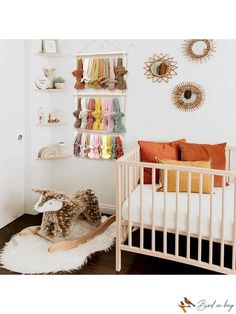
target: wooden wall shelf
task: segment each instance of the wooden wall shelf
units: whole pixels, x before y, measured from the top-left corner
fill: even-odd
[[[62,156],[47,158],[36,158],[36,160],[43,160],[41,161],[45,160],[48,160],[61,159],[73,157],[72,155],[60,155]]]
[[[49,53],[37,52],[39,53],[35,53],[34,55],[44,57],[72,57],[72,55],[67,54],[53,53]]]

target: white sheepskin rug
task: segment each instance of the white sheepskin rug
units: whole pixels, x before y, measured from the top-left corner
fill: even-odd
[[[94,253],[100,251],[107,251],[113,245],[115,236],[115,222],[114,222],[101,234],[74,249],[57,251],[49,254],[48,249],[51,243],[36,235],[21,235],[17,234],[13,236],[0,253],[0,262],[4,268],[18,273],[27,274],[37,274],[54,273],[60,271],[70,271],[81,268],[86,263],[89,256]],[[70,238],[73,239],[85,234],[92,230],[94,227],[83,221],[79,221],[72,227]],[[105,221],[107,217],[103,216],[101,221]]]

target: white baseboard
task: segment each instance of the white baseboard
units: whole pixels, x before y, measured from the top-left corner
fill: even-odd
[[[99,206],[102,213],[107,214],[115,214],[116,210],[116,206],[111,204],[108,204],[100,203]]]
[[[115,214],[116,210],[116,206],[111,204],[107,204],[101,203],[99,205],[100,209],[103,214]],[[25,211],[26,214],[36,215],[37,213],[34,209],[30,209]]]

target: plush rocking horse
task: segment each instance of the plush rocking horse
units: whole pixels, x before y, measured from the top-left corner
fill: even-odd
[[[59,250],[72,249],[102,233],[115,221],[115,216],[110,217],[101,224],[101,214],[99,209],[98,200],[93,191],[89,189],[71,194],[45,189],[46,190],[33,190],[36,192],[41,194],[39,199],[35,206],[36,211],[43,213],[43,217],[41,226],[32,226],[21,231],[21,234],[36,234],[51,242],[52,244],[49,248],[49,252],[53,252]],[[69,235],[73,222],[79,219],[86,220],[87,222],[96,226],[94,230],[85,235],[73,240],[66,240],[65,238]],[[58,241],[54,241],[56,237]],[[58,240],[58,238],[62,238],[62,240]]]

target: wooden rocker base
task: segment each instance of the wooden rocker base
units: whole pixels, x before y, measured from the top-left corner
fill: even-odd
[[[54,241],[53,238],[49,237],[50,236],[45,236],[39,233],[41,227],[39,226],[32,226],[24,229],[18,234],[23,235],[35,234],[52,243],[52,244],[48,249],[49,252],[54,252],[59,250],[63,250],[72,249],[78,247],[79,245],[84,243],[92,239],[96,236],[99,235],[105,231],[116,219],[115,214],[107,219],[102,223],[95,229],[88,233],[82,236],[77,239],[60,241],[58,242]]]

